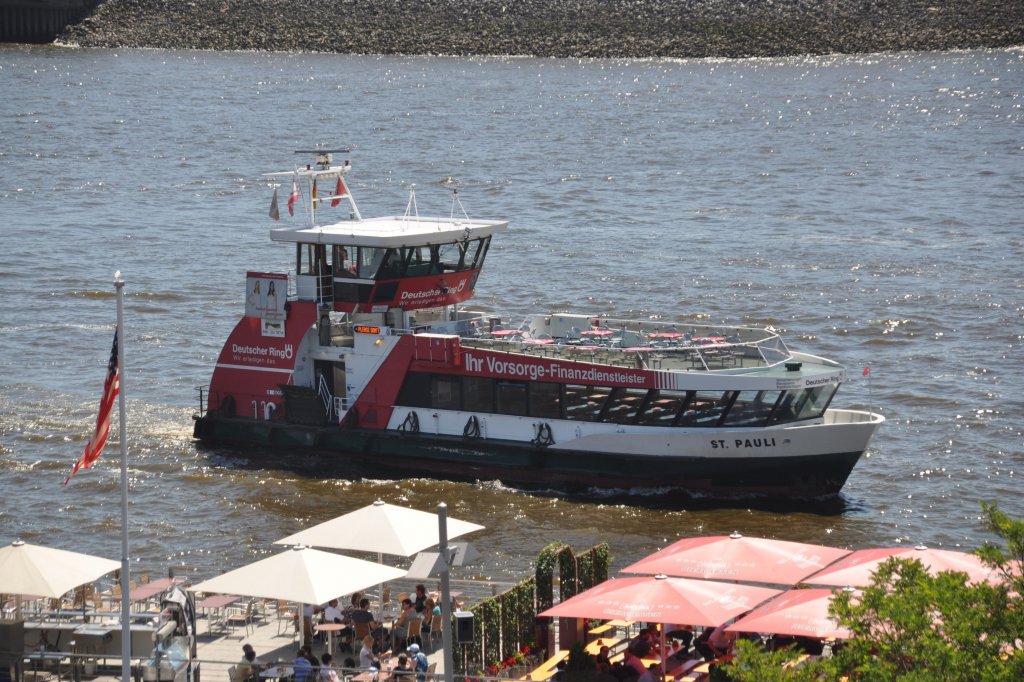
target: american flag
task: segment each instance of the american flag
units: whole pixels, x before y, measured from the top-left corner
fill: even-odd
[[[108,364],[103,393],[95,429],[87,445],[83,454],[75,464],[72,471],[63,484],[67,485],[73,475],[81,468],[88,468],[97,461],[105,445],[109,433],[113,407],[119,392],[118,335],[116,330]]]

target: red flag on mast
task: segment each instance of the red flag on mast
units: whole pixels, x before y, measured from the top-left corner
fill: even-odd
[[[80,468],[88,468],[97,461],[105,445],[109,432],[113,406],[119,391],[118,333],[115,329],[113,345],[108,363],[107,373],[96,424],[93,434],[86,446],[83,454],[75,464],[72,471],[64,482],[65,486]]]
[[[333,199],[331,203],[331,207],[337,207],[341,201],[340,197],[347,193],[347,189],[340,175],[339,176],[337,182],[335,193],[336,198]]]
[[[295,203],[299,200],[299,193],[296,180],[293,178],[291,194],[288,200],[287,204],[290,215],[294,216],[294,207]]]

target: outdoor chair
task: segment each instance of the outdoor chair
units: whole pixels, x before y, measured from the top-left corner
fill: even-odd
[[[414,642],[422,644],[420,635],[422,627],[423,620],[419,618],[413,618],[408,621],[406,639],[406,648],[410,644]]]
[[[229,613],[224,621],[230,626],[233,634],[235,627],[240,625],[245,628],[245,635],[250,634],[252,627],[254,612],[254,603],[251,599],[246,605],[244,612],[240,613]]]
[[[278,636],[282,635],[282,629],[287,627],[293,639],[296,639],[298,629],[296,623],[297,612],[290,608],[290,603],[284,600],[277,600],[277,610]]]
[[[441,614],[433,614],[431,620],[431,625],[428,638],[429,647],[431,651],[435,651],[438,644],[435,644],[435,640],[439,644],[443,639],[441,630],[443,619]]]

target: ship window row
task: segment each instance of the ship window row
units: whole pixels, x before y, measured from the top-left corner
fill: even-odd
[[[490,236],[449,243],[388,248],[347,245],[330,245],[303,243],[297,244],[296,259],[296,272],[300,274],[367,279],[394,279],[457,272],[481,268],[490,240]]]
[[[413,372],[407,375],[397,401],[400,406],[583,421],[682,427],[757,427],[819,418],[824,412],[838,387],[832,384],[797,390],[733,391],[679,391],[494,379],[490,378]]]

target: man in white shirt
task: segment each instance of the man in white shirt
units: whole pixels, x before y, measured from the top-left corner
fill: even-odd
[[[344,623],[344,617],[342,612],[338,605],[338,599],[331,599],[323,611],[324,621],[328,623]]]

